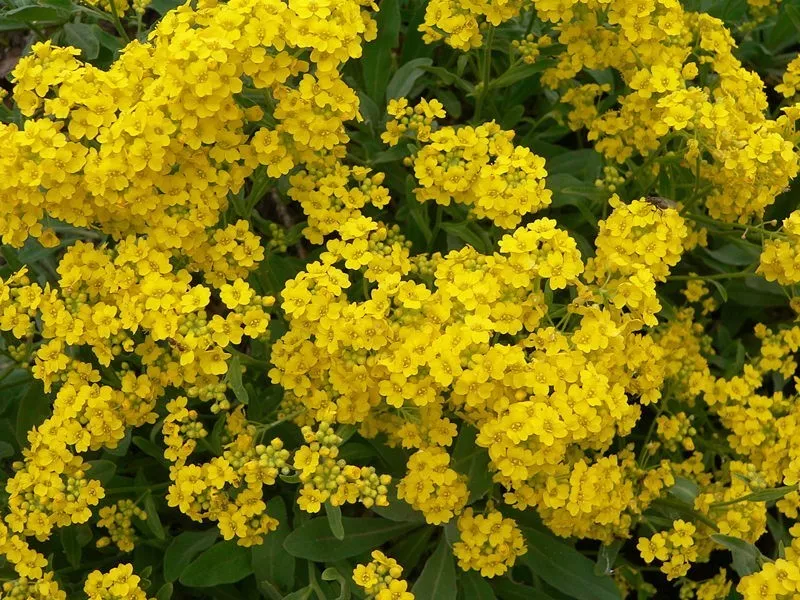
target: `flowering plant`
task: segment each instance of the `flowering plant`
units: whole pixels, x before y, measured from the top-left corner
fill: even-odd
[[[797,358],[800,342],[800,213],[794,181],[799,169],[800,9],[792,0],[232,0],[16,0],[0,17],[10,55],[19,50],[0,100],[0,462],[0,598],[120,600],[203,598],[463,600],[672,598],[774,600],[800,597],[800,457]]]

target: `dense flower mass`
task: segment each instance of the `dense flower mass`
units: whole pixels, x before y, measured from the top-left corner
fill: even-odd
[[[737,17],[676,0],[194,0],[183,3],[101,0],[78,5],[66,0],[41,6],[45,28],[9,74],[13,90],[0,109],[0,461],[7,461],[0,496],[0,598],[138,600],[186,597],[430,599],[547,597],[783,600],[800,595],[800,403],[798,399],[800,220],[794,181],[799,169],[800,60],[788,52],[800,39],[780,25],[800,18],[797,8],[765,0],[742,2]]]

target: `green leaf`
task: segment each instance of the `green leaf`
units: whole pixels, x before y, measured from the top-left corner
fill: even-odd
[[[96,460],[94,461],[87,461],[89,468],[86,474],[88,478],[97,480],[102,484],[106,484],[113,477],[116,472],[116,464],[107,460]]]
[[[800,8],[797,6],[792,4],[786,3],[784,6],[784,11],[786,15],[793,25],[797,32],[800,32]]]
[[[430,221],[427,205],[418,201],[414,192],[416,183],[413,176],[409,175],[406,178],[406,206],[408,209],[408,213],[414,225],[418,228],[424,239],[429,248],[433,240],[433,234],[430,225]]]
[[[41,4],[55,7],[60,8],[64,10],[71,11],[72,9],[72,4],[71,0],[39,0],[39,4]]]
[[[186,567],[179,579],[180,583],[189,587],[209,587],[218,585],[236,583],[253,573],[249,549],[240,546],[233,540],[218,543],[202,553]]]
[[[398,46],[401,21],[400,4],[398,0],[383,0],[380,4],[380,10],[376,17],[378,31],[376,39],[364,46],[362,57],[360,61],[365,82],[365,89],[370,98],[379,104],[383,99],[383,93],[387,86],[391,72],[392,60],[392,50]]]
[[[489,583],[477,571],[471,570],[460,574],[459,579],[459,588],[460,586],[459,600],[496,600],[496,597]]]
[[[120,440],[116,446],[112,448],[106,448],[105,452],[113,456],[119,457],[123,457],[126,455],[131,442],[131,436],[132,438],[131,430],[128,430],[122,440]]]
[[[376,165],[399,161],[409,155],[408,148],[402,145],[398,145],[378,153],[369,160],[370,165]],[[409,176],[414,182],[413,177]]]
[[[331,531],[338,540],[344,540],[344,529],[342,523],[342,516],[340,507],[334,506],[328,502],[324,504],[329,526]]]
[[[553,194],[551,207],[555,208],[566,206],[574,206],[591,226],[597,228],[597,219],[591,210],[591,205],[600,198],[600,190],[592,183],[587,183],[565,173],[558,173],[547,176],[547,186]]]
[[[471,246],[479,252],[483,254],[490,254],[493,249],[491,242],[487,237],[485,232],[480,226],[468,221],[464,221],[460,223],[446,222],[441,223],[441,228],[456,238]]]
[[[615,540],[609,544],[604,544],[600,547],[594,569],[594,574],[600,576],[608,575],[612,574],[615,562],[620,550],[624,544],[624,540]]]
[[[269,254],[261,264],[259,272],[265,275],[267,283],[266,291],[274,295],[278,295],[283,289],[287,281],[295,277],[305,266],[305,262],[299,258],[274,254]]]
[[[504,578],[500,578],[492,582],[492,586],[497,595],[500,600],[554,600],[551,596],[543,592],[532,587],[516,583]]]
[[[705,252],[714,259],[726,265],[745,266],[753,264],[758,261],[761,248],[750,244],[747,245],[735,243],[729,243],[717,249],[712,250],[704,249]]]
[[[421,68],[426,72],[430,73],[438,77],[439,80],[446,85],[455,85],[467,93],[474,93],[474,85],[470,83],[453,73],[442,67],[434,66],[425,66]]]
[[[145,496],[144,501],[144,509],[146,513],[146,523],[149,529],[157,539],[162,540],[166,539],[165,533],[159,517],[156,505],[152,495],[149,491]]]
[[[769,283],[759,277],[755,276],[745,278],[745,280],[732,280],[727,282],[726,289],[731,302],[747,307],[769,307],[782,306],[786,305],[788,301],[786,296],[780,290],[780,286],[775,285],[775,287],[768,286],[758,290],[756,280],[760,279],[765,284]]]
[[[345,534],[344,539],[340,540],[332,533],[326,517],[320,517],[307,522],[290,533],[284,541],[284,549],[293,556],[317,562],[324,562],[347,558],[375,549],[387,541],[400,536],[414,529],[418,525],[392,522],[382,519],[356,518],[342,517],[342,523]]]
[[[165,460],[163,455],[163,451],[158,445],[143,437],[139,436],[133,436],[132,441],[133,445],[139,448],[143,452],[163,464],[165,464]]]
[[[324,581],[337,581],[340,585],[340,595],[334,600],[350,600],[352,594],[351,593],[350,582],[334,567],[328,567],[322,572],[321,577]]]
[[[35,24],[40,26],[55,24],[60,24],[66,22],[69,18],[70,12],[54,6],[37,6],[33,5],[23,7],[8,11],[2,15],[6,19],[18,22]]]
[[[99,53],[100,45],[97,32],[100,28],[96,25],[90,25],[82,23],[66,23],[62,29],[65,42],[69,45],[80,49],[82,54],[82,59],[90,61],[96,59]]]
[[[453,451],[453,469],[468,476],[469,502],[470,504],[481,498],[492,488],[492,473],[489,467],[489,456],[487,450],[476,444],[477,430],[469,426],[462,426],[455,443]]]
[[[30,28],[29,24],[19,21],[4,18],[0,15],[0,32],[20,31],[29,30]],[[0,109],[5,109],[4,104]]]
[[[40,425],[50,414],[51,403],[49,398],[44,392],[42,384],[37,381],[33,381],[28,384],[27,390],[19,401],[19,406],[16,419],[16,436],[20,446],[27,447],[27,435],[30,430]]]
[[[157,12],[162,16],[171,10],[172,10],[184,3],[184,0],[153,0],[148,4],[148,8],[152,9]]]
[[[407,573],[416,568],[422,558],[430,540],[436,530],[434,527],[423,527],[407,535],[391,547],[389,554],[401,564]]]
[[[9,443],[4,441],[0,441],[0,459],[2,459],[14,456],[15,452],[14,447]]]
[[[519,65],[509,70],[490,82],[489,89],[493,91],[507,87],[525,79],[541,72],[553,64],[553,60],[543,60],[532,64]]]
[[[175,537],[165,552],[163,568],[164,578],[170,582],[178,580],[186,568],[197,555],[212,546],[218,537],[219,530],[215,527],[204,531],[185,532]]]
[[[752,502],[770,502],[778,500],[782,498],[786,495],[797,490],[797,486],[782,486],[784,487],[766,489],[754,492],[746,497],[747,501]]]
[[[72,567],[77,569],[80,565],[82,549],[78,536],[78,526],[69,526],[60,530],[60,538],[63,550],[68,562]]]
[[[228,384],[238,401],[242,404],[247,405],[249,402],[249,395],[242,382],[242,367],[238,356],[234,355],[229,362],[227,377]]]
[[[456,600],[457,594],[455,567],[452,553],[443,535],[434,552],[426,563],[411,591],[418,598],[442,600]]]
[[[547,173],[552,177],[558,174],[566,174],[575,178],[582,183],[585,182],[592,182],[600,176],[603,163],[603,159],[601,155],[593,149],[580,149],[567,152],[547,160],[546,167]],[[592,187],[592,192],[596,192],[596,188]]]
[[[530,568],[532,572],[554,588],[577,600],[621,600],[620,594],[611,577],[595,575],[593,562],[575,549],[552,535],[532,528],[524,527],[522,530],[527,542],[527,553],[520,558]]]
[[[251,548],[251,561],[257,582],[267,582],[281,590],[289,590],[294,589],[296,561],[294,557],[283,550],[283,544],[291,529],[289,525],[286,507],[281,497],[277,496],[270,499],[267,503],[267,513],[278,520],[279,524],[276,530],[264,536],[264,542]]]
[[[732,555],[732,566],[739,576],[742,577],[756,572],[760,570],[765,558],[757,548],[752,544],[735,537],[721,534],[712,534],[711,539],[731,551]]]
[[[310,585],[306,587],[285,596],[283,600],[307,600],[312,597],[313,589]]]
[[[168,582],[161,586],[155,596],[155,600],[170,600],[172,596],[174,587],[172,583]]]
[[[410,506],[406,501],[398,499],[397,494],[396,486],[392,485],[387,495],[389,504],[386,506],[373,506],[372,511],[384,518],[395,522],[416,523],[423,523],[425,520],[424,515]]]
[[[397,70],[386,88],[386,101],[408,96],[417,80],[425,73],[423,67],[427,67],[431,66],[433,62],[431,58],[419,58],[410,61],[402,66]]]
[[[713,279],[704,280],[711,284],[716,288],[720,295],[722,302],[725,303],[728,301],[728,296],[727,291],[723,285],[719,282]]]
[[[374,100],[362,91],[358,93],[359,99],[359,110],[364,118],[366,124],[376,130],[383,120],[382,112]]]
[[[676,476],[674,485],[667,492],[692,507],[699,492],[699,486],[693,481],[681,476]]]
[[[257,581],[257,588],[261,593],[262,597],[268,598],[272,600],[283,600],[283,595],[273,584],[265,580]]]

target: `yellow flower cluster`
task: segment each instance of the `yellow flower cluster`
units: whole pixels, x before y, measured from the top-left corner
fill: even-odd
[[[692,524],[679,519],[672,523],[671,529],[662,533],[656,533],[650,538],[640,538],[637,545],[642,557],[648,564],[656,560],[662,562],[661,570],[666,574],[669,581],[686,575],[692,563],[697,560],[697,552],[694,537],[697,528]]]
[[[291,472],[291,454],[278,439],[265,446],[240,407],[233,411],[228,395],[230,346],[266,335],[272,298],[257,294],[245,280],[265,255],[247,221],[219,222],[233,195],[243,191],[244,179],[262,173],[277,178],[299,164],[312,163],[314,186],[319,172],[329,168],[331,177],[320,190],[306,189],[309,208],[341,181],[353,206],[389,201],[381,177],[360,168],[339,168],[346,137],[343,122],[359,117],[357,95],[340,79],[339,64],[361,54],[361,42],[375,37],[374,3],[360,0],[319,4],[313,10],[304,2],[236,0],[225,3],[202,0],[166,14],[145,41],[132,41],[107,72],[80,62],[77,50],[40,42],[14,69],[14,100],[25,117],[24,125],[0,124],[3,153],[0,166],[11,174],[0,183],[0,235],[4,244],[21,247],[31,235],[49,247],[60,243],[54,232],[41,224],[52,219],[112,236],[114,244],[75,243],[60,257],[55,286],[34,284],[23,270],[0,283],[0,327],[32,351],[32,372],[55,397],[52,416],[28,434],[28,446],[7,485],[9,500],[0,538],[0,550],[21,576],[18,584],[58,598],[44,559],[23,538],[47,539],[55,528],[88,521],[105,491],[89,474],[80,454],[117,446],[130,428],[156,422],[157,406],[171,388],[183,392],[169,401],[162,433],[171,467],[168,501],[194,519],[216,520],[224,537],[246,545],[256,544],[278,523],[266,513],[262,487]],[[226,414],[221,455],[200,464],[190,464],[197,441],[208,435],[198,418],[198,401]],[[143,598],[128,565],[106,573],[91,574],[85,591],[92,598]],[[100,522],[121,549],[130,548],[130,513],[140,515],[126,500],[100,510]],[[364,468],[354,482],[365,503],[384,502],[386,480]],[[245,83],[265,96],[273,114],[241,101]],[[319,211],[320,226],[326,234],[337,228]],[[302,194],[303,174],[294,179],[296,197]]]
[[[446,206],[453,202],[466,205],[478,218],[487,218],[500,227],[509,229],[519,225],[524,215],[537,212],[551,203],[551,192],[545,188],[545,175],[544,160],[523,146],[516,146],[512,143],[514,132],[502,130],[496,123],[492,122],[474,128],[469,126],[459,128],[445,127],[429,134],[430,140],[413,156],[413,169],[420,187],[414,191],[420,201],[431,200]]]
[[[759,267],[757,272],[761,274],[769,281],[777,281],[780,285],[790,286],[800,281],[800,211],[794,211],[783,221],[782,234],[764,241]]]
[[[682,411],[672,415],[662,415],[656,418],[656,431],[659,438],[663,443],[666,449],[673,452],[677,450],[679,446],[687,451],[693,451],[695,447],[693,436],[697,434],[696,429],[692,426],[693,415],[688,415]]]
[[[797,56],[788,64],[783,74],[781,83],[775,86],[775,91],[787,98],[794,98],[798,92],[800,85],[800,56]]]
[[[766,376],[790,380],[797,369],[800,325],[754,331],[762,346],[735,377],[712,376],[713,349],[695,309],[682,307],[668,323],[660,323],[657,291],[686,251],[704,243],[706,234],[688,224],[698,210],[730,224],[759,219],[798,171],[795,123],[800,105],[786,106],[781,117],[769,119],[761,80],[737,60],[733,38],[720,20],[683,10],[678,0],[430,0],[420,32],[464,51],[485,44],[484,62],[491,60],[495,26],[525,12],[538,32],[511,42],[511,71],[553,53],[540,81],[566,106],[560,121],[586,134],[607,163],[596,186],[610,195],[590,258],[553,218],[529,218],[552,203],[544,161],[494,121],[472,126],[439,126],[446,113],[438,100],[391,99],[384,143],[411,142],[416,201],[465,207],[468,214],[508,230],[486,255],[469,246],[416,257],[400,227],[379,220],[391,198],[385,174],[349,164],[347,121],[361,120],[359,95],[346,83],[340,66],[377,34],[372,0],[198,0],[166,14],[146,40],[131,42],[107,72],[79,61],[80,51],[38,42],[14,70],[14,101],[25,117],[21,124],[0,124],[0,238],[19,249],[32,237],[53,248],[64,224],[110,235],[108,243],[75,242],[61,252],[51,284],[37,283],[24,268],[0,282],[0,325],[12,359],[26,365],[52,399],[52,415],[32,430],[6,487],[9,498],[0,522],[0,550],[20,577],[2,586],[8,598],[64,598],[45,559],[25,538],[46,541],[56,528],[89,522],[106,493],[82,455],[116,448],[132,428],[159,422],[169,468],[168,505],[196,521],[214,521],[225,539],[252,547],[279,524],[267,511],[266,489],[281,477],[300,482],[298,506],[309,514],[348,503],[386,507],[390,476],[349,463],[339,455],[346,429],[411,451],[396,493],[435,526],[455,520],[461,539],[452,546],[461,567],[491,577],[505,573],[526,550],[520,529],[490,503],[482,515],[470,506],[471,486],[451,445],[470,432],[492,478],[488,486],[515,509],[534,509],[555,534],[607,541],[625,538],[680,475],[697,483],[696,525],[681,520],[637,543],[644,561],[658,560],[670,581],[719,548],[712,531],[753,543],[767,530],[765,503],[742,501],[751,492],[800,482],[800,410],[796,392],[763,391]],[[279,180],[307,218],[303,236],[323,249],[281,290],[279,309],[288,327],[269,350],[269,377],[285,391],[276,417],[301,425],[304,443],[294,452],[279,438],[263,440],[270,425],[251,422],[234,381],[253,361],[241,344],[266,342],[274,302],[247,281],[266,254],[247,220],[230,222],[229,204],[244,216],[267,179]],[[758,273],[785,286],[800,282],[800,210],[764,241]],[[782,557],[738,584],[745,599],[790,597],[800,591],[800,549],[795,541]],[[414,600],[397,562],[378,551],[353,573],[353,580],[375,600]],[[145,600],[140,579],[125,565],[89,575],[84,590],[91,600]],[[96,544],[134,549],[133,517],[145,518],[133,499],[99,507],[96,525],[109,531]],[[640,195],[680,172],[692,175],[691,189],[675,208],[649,195],[626,204],[618,197],[634,182]],[[639,423],[643,407],[658,402],[659,411],[638,453],[623,441]],[[731,586],[724,573],[680,594],[704,600],[726,596]],[[704,316],[716,308],[706,284],[691,280],[682,293]],[[703,441],[689,413],[695,406],[710,412],[722,430]],[[800,62],[792,61],[777,92],[793,100],[800,85]],[[270,251],[286,252],[286,232],[274,223],[261,221]],[[775,504],[788,518],[800,515],[800,493],[793,490]],[[583,81],[582,72],[610,70],[622,85]],[[202,422],[205,410],[220,416],[213,436]],[[91,2],[124,13],[128,0]],[[736,457],[720,468],[712,447]],[[759,12],[767,2],[749,0]]]
[[[534,34],[528,34],[521,40],[512,40],[512,47],[518,52],[521,57],[523,62],[527,64],[534,64],[539,56],[541,48],[545,48],[551,45],[553,41],[549,36],[544,35],[537,38]]]
[[[325,236],[336,232],[352,238],[360,237],[369,230],[364,228],[370,226],[369,222],[361,219],[361,209],[368,205],[380,208],[388,204],[390,198],[388,189],[382,185],[385,173],[370,174],[370,169],[358,166],[354,167],[343,164],[335,153],[324,154],[290,176],[289,197],[299,203],[308,218],[303,234],[311,243],[322,244]]]
[[[278,521],[266,513],[266,503],[264,499],[264,485],[273,485],[280,473],[289,474],[290,452],[283,448],[283,442],[276,437],[267,445],[257,443],[259,436],[256,427],[246,422],[243,407],[239,406],[225,417],[225,443],[222,455],[200,464],[186,464],[185,457],[179,454],[170,470],[171,485],[167,494],[167,501],[170,507],[175,507],[195,521],[211,520],[216,522],[224,538],[228,540],[236,538],[238,544],[244,546],[257,545],[263,541],[263,536],[277,527]]]
[[[42,579],[30,579],[23,577],[13,580],[4,582],[2,586],[2,598],[9,600],[67,600],[67,596],[65,592],[59,588],[58,584],[53,579],[53,573],[47,573]]]
[[[84,591],[87,595],[89,600],[147,600],[147,596],[140,586],[141,578],[133,573],[133,568],[131,564],[121,564],[106,572],[94,571],[89,574],[84,586]]]
[[[680,590],[680,600],[715,600],[728,597],[733,583],[728,578],[728,574],[725,569],[721,569],[717,575],[700,583],[685,579],[682,582]]]
[[[487,23],[496,26],[518,15],[522,6],[526,4],[527,0],[430,0],[427,5],[424,21],[419,27],[419,31],[423,32],[423,39],[429,44],[443,39],[448,45],[464,51],[481,46],[484,40],[480,30],[482,25]]]
[[[118,15],[122,15],[132,8],[137,15],[142,15],[149,6],[152,0],[83,0],[81,1],[89,6],[97,7],[113,15],[115,10]]]
[[[605,539],[625,533],[632,521],[673,480],[667,467],[648,472],[637,468],[632,453],[595,459],[574,452],[578,449],[601,451],[634,427],[641,410],[626,394],[638,395],[644,403],[657,401],[661,383],[660,354],[653,338],[637,333],[643,321],[616,306],[605,287],[580,281],[584,266],[574,241],[551,220],[542,218],[502,238],[499,252],[486,256],[469,247],[432,259],[421,282],[414,279],[407,243],[396,231],[362,216],[341,227],[341,240],[329,240],[326,252],[284,287],[281,305],[291,328],[273,347],[271,378],[285,389],[284,414],[303,406],[307,412],[300,418],[360,425],[361,434],[371,437],[383,431],[392,443],[418,449],[408,462],[408,473],[399,484],[398,493],[434,523],[445,522],[462,511],[468,493],[446,450],[457,431],[444,409],[455,408],[480,430],[477,443],[488,449],[496,480],[510,490],[506,500],[520,508],[534,504],[547,514],[548,525],[564,535],[578,534]],[[686,229],[675,211],[664,211],[640,200],[630,206],[617,204],[597,243],[604,250],[592,261],[597,272],[624,274],[626,284],[655,301],[654,288],[641,289],[644,276],[654,286],[655,275],[663,279],[681,251]],[[559,328],[549,318],[544,289],[578,288],[578,297],[565,308]],[[622,235],[623,213],[637,230],[636,241],[613,251],[613,240]],[[353,300],[347,270],[364,273],[363,301]],[[496,334],[515,336],[516,344],[496,342]]]
[[[372,561],[365,564],[358,564],[353,571],[353,579],[358,586],[364,589],[369,600],[414,600],[415,595],[408,591],[408,583],[401,578],[402,568],[395,560],[376,550],[371,553]]]
[[[766,562],[760,571],[743,577],[736,588],[745,600],[787,600],[795,597],[800,591],[800,536],[800,525],[795,524],[791,527],[790,532],[792,539],[791,545],[784,549],[785,555],[772,562]]]
[[[347,464],[343,459],[337,460],[339,446],[344,440],[334,432],[329,423],[322,420],[315,431],[309,426],[302,427],[302,431],[306,444],[300,447],[294,454],[293,464],[303,485],[299,493],[298,506],[303,510],[310,513],[317,513],[323,504],[328,502],[333,506],[359,502],[367,507],[388,505],[387,492],[392,477],[385,475],[377,476],[374,467],[359,467]]]
[[[188,410],[187,405],[187,397],[181,396],[167,403],[167,413],[162,426],[162,434],[166,447],[163,457],[179,466],[183,466],[196,447],[197,440],[205,438],[208,432],[198,420],[198,414],[196,410]],[[227,400],[222,392],[223,400],[214,405],[225,406]]]
[[[501,575],[514,565],[517,557],[523,555],[527,550],[523,536],[513,519],[505,518],[499,511],[491,509],[484,515],[474,515],[472,508],[467,508],[458,519],[457,525],[460,536],[459,541],[453,545],[453,552],[458,561],[459,566],[465,571],[471,569],[478,570],[484,578]]]
[[[628,205],[622,204],[615,193],[608,202],[614,210],[609,217],[600,223],[600,230],[596,240],[596,256],[587,262],[587,277],[598,282],[604,281],[603,285],[617,309],[625,308],[649,325],[655,325],[657,321],[655,315],[661,308],[655,289],[656,282],[664,281],[669,273],[669,269],[679,261],[687,242],[688,230],[682,217],[672,208],[661,209],[644,199],[637,200]]]
[[[436,123],[435,119],[444,118],[446,114],[442,105],[438,100],[427,101],[423,98],[411,108],[406,98],[389,100],[387,108],[388,114],[393,118],[387,122],[386,131],[381,134],[381,140],[391,146],[397,145],[403,135],[410,131],[413,138],[421,142],[429,142],[432,131]]]
[[[735,43],[723,22],[706,14],[686,12],[677,0],[606,0],[581,0],[565,2],[535,2],[532,7],[539,19],[548,22],[558,43],[555,66],[548,67],[541,78],[544,85],[560,93],[562,101],[572,107],[568,124],[574,129],[586,128],[596,150],[621,165],[636,155],[646,159],[638,170],[627,164],[623,169],[631,179],[654,178],[665,170],[686,169],[700,181],[690,202],[703,203],[714,218],[743,222],[759,217],[798,172],[798,160],[794,148],[796,107],[787,107],[785,114],[774,120],[765,115],[767,100],[761,80],[734,56]],[[606,89],[596,83],[579,83],[576,77],[583,69],[601,71],[609,68],[617,71],[630,91],[619,94],[615,103],[604,102]],[[790,69],[781,92],[792,97],[795,67]]]
[[[108,529],[109,535],[98,539],[96,543],[97,547],[104,547],[113,542],[122,552],[132,552],[135,546],[135,535],[132,521],[133,517],[143,520],[147,518],[145,511],[135,505],[131,499],[123,499],[110,506],[103,507],[99,511],[98,527],[104,527]]]
[[[372,6],[371,0],[353,0],[321,5],[316,11],[296,2],[239,0],[226,3],[200,1],[195,9],[187,4],[165,15],[144,43],[133,41],[107,72],[77,61],[78,50],[54,48],[49,42],[36,44],[14,69],[14,100],[28,119],[22,129],[14,125],[0,125],[0,139],[5,149],[0,167],[12,175],[0,183],[0,233],[4,243],[20,246],[30,234],[52,242],[53,235],[38,224],[46,214],[77,226],[96,226],[118,238],[134,233],[150,235],[157,248],[179,249],[199,266],[219,259],[214,255],[216,246],[235,244],[235,238],[218,240],[213,229],[228,204],[227,194],[237,193],[259,164],[267,165],[271,176],[286,174],[294,164],[347,141],[342,122],[357,117],[357,96],[340,78],[338,64],[361,53],[361,40],[375,37],[375,22],[362,6]],[[273,128],[261,127],[250,141],[244,131],[244,124],[264,118],[262,109],[242,109],[236,99],[243,89],[243,75],[274,101]]]
[[[435,525],[447,523],[465,507],[468,497],[466,478],[450,467],[450,455],[442,448],[434,447],[429,449],[422,449],[412,455],[407,464],[408,473],[399,483],[397,489],[398,498],[405,501],[415,509],[423,512],[428,523]]]

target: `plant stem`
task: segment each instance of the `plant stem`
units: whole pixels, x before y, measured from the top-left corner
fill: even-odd
[[[742,278],[756,275],[755,271],[751,268],[744,271],[732,273],[723,273],[711,275],[677,275],[668,277],[668,280],[673,281],[705,280],[718,280]]]
[[[133,493],[145,491],[150,491],[168,488],[172,484],[170,482],[166,483],[156,484],[149,486],[130,486],[117,488],[107,489],[105,491],[108,495],[112,494]]]
[[[265,432],[278,426],[286,422],[291,421],[298,416],[304,413],[306,409],[304,407],[293,412],[278,420],[271,423],[262,425],[257,428],[259,435],[259,440],[263,439],[263,436]]]
[[[4,380],[9,376],[16,370],[20,367],[16,364],[13,364],[10,366],[1,373],[0,374],[0,383]]]
[[[111,10],[115,27],[120,35],[126,43],[130,43],[130,39],[125,30],[120,19],[116,5],[116,0],[108,0]]]
[[[480,119],[484,103],[489,91],[489,81],[491,74],[491,53],[495,30],[493,27],[491,27],[486,38],[484,54],[482,65],[481,90],[476,105],[474,117],[476,124]]]
[[[709,506],[709,508],[720,508],[732,505],[750,500],[754,496],[758,495],[760,492],[752,492],[745,495],[731,500],[712,503]],[[790,488],[794,491],[798,490],[796,485],[794,486],[787,486],[785,487]],[[789,491],[785,492],[789,494]]]

